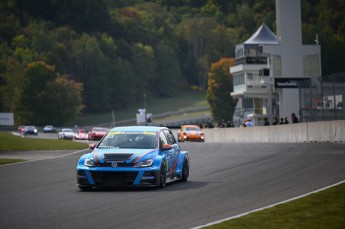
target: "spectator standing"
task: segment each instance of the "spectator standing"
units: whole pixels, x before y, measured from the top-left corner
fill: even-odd
[[[224,126],[223,122],[219,121],[217,124],[218,129],[219,128],[223,128]]]
[[[265,117],[264,120],[264,126],[269,126],[270,124],[267,117]]]
[[[229,121],[227,121],[226,127],[234,127],[234,126],[233,122]]]
[[[278,125],[278,122],[276,118],[275,118],[272,124],[273,125]]]
[[[253,127],[254,126],[253,122],[249,119],[246,123],[245,121],[245,126],[248,127]]]
[[[291,116],[292,123],[299,123],[299,121],[295,113],[292,113]]]
[[[286,116],[284,119],[284,124],[289,124],[288,118]]]
[[[284,123],[284,118],[282,116],[280,119],[279,125],[283,125]]]

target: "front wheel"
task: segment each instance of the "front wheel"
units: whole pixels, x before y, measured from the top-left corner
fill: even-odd
[[[159,188],[163,189],[165,187],[166,183],[166,167],[164,161],[161,166],[160,172],[159,183]]]
[[[82,191],[91,191],[92,189],[92,187],[86,186],[78,186],[78,188]]]
[[[182,172],[182,176],[181,181],[183,182],[187,182],[189,175],[189,163],[187,159],[184,159],[183,167]]]

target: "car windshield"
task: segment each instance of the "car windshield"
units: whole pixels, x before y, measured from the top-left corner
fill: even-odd
[[[199,131],[200,129],[201,128],[195,127],[186,127],[186,131]]]
[[[62,132],[73,132],[73,130],[71,129],[62,129]]]
[[[107,130],[102,128],[93,128],[92,130],[96,132],[107,132]]]
[[[149,149],[153,149],[157,147],[157,143],[158,141],[156,132],[126,132],[120,131],[122,132],[109,132],[105,137],[100,143],[98,147],[99,148],[130,148]]]

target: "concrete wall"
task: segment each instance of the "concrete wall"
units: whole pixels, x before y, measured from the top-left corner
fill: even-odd
[[[329,121],[315,122],[292,124],[272,126],[264,126],[232,128],[224,128],[204,129],[205,133],[205,142],[211,143],[216,142],[272,142],[270,143],[279,142],[345,142],[345,120],[339,120],[335,121]]]

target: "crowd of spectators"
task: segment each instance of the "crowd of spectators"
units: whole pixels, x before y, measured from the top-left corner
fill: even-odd
[[[199,124],[199,127],[202,128],[228,128],[235,127],[234,123],[232,121],[228,120],[229,121],[222,120],[220,122],[219,120],[215,126],[212,121],[209,121],[205,124]],[[288,124],[290,123],[287,117],[281,117],[280,119],[276,118],[273,121],[272,125],[281,125]],[[255,125],[254,124],[251,119],[245,119],[242,123],[241,127],[252,127]],[[299,123],[299,121],[295,113],[292,113],[291,116],[291,123]],[[267,116],[266,118],[265,116],[263,125],[266,126],[270,126],[271,124],[268,119]]]
[[[274,119],[273,123],[271,124],[274,125],[278,125],[289,124],[289,121],[287,117],[284,117],[286,118],[281,117],[279,123],[277,119]],[[292,113],[291,116],[291,122],[294,123],[299,123],[299,121],[295,113]]]
[[[213,122],[209,121],[204,125],[203,124],[199,124],[199,127],[202,128],[224,128],[235,127],[234,123],[233,122],[228,120],[229,121],[225,121],[223,119],[222,121],[218,121],[216,125],[213,124]]]

